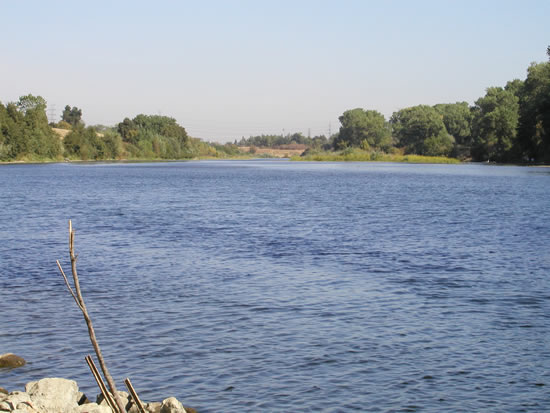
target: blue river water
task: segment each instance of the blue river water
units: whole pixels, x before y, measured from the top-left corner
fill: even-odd
[[[26,382],[44,377],[63,377],[76,380],[89,396],[99,393],[83,357],[93,353],[83,318],[65,287],[55,263],[58,258],[69,272],[67,221],[73,219],[82,289],[111,373],[122,390],[124,377],[130,377],[141,398],[148,401],[173,396],[202,412],[244,411],[257,412],[417,412],[550,412],[550,168],[474,165],[416,165],[381,163],[299,163],[280,160],[206,161],[169,163],[0,165],[0,353],[14,352],[29,362],[19,369],[0,370],[0,385],[10,390],[22,389]]]

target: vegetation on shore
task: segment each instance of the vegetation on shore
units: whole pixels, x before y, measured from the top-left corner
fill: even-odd
[[[451,163],[461,160],[488,161],[504,163],[523,163],[550,164],[550,62],[531,63],[527,70],[527,77],[524,81],[517,79],[510,81],[503,87],[491,87],[471,106],[464,102],[412,106],[394,112],[388,121],[377,110],[357,108],[345,111],[339,118],[341,125],[339,131],[331,136],[306,137],[299,133],[283,135],[263,135],[246,138],[226,144],[210,143],[188,136],[186,130],[172,117],[140,114],[132,119],[126,118],[115,126],[84,126],[81,109],[67,105],[59,122],[48,124],[46,113],[47,102],[41,97],[30,95],[20,97],[19,101],[0,105],[0,161],[32,162],[68,160],[163,160],[206,158],[217,159],[258,157],[260,147],[282,150],[304,149],[302,160],[328,160]],[[70,131],[61,137],[53,131],[54,127]],[[550,46],[547,51],[550,58]]]
[[[528,67],[526,80],[511,80],[503,87],[488,87],[484,96],[475,101],[472,107],[467,102],[445,103],[433,105],[418,105],[397,110],[388,120],[377,110],[357,108],[345,111],[339,118],[341,125],[339,132],[329,137],[321,136],[307,138],[300,134],[281,136],[263,135],[240,140],[239,145],[258,146],[304,144],[311,148],[302,155],[306,160],[384,160],[414,162],[414,160],[427,161],[444,161],[440,157],[484,162],[550,164],[550,62],[533,63]],[[428,156],[437,158],[414,158],[410,155]],[[550,58],[550,46],[547,51]],[[346,152],[350,147],[352,152]]]
[[[367,151],[357,148],[348,148],[338,151],[309,151],[301,156],[294,156],[290,159],[294,161],[334,161],[389,162],[420,163],[447,164],[455,164],[460,163],[459,159],[439,156],[427,156],[410,154],[375,152]]]

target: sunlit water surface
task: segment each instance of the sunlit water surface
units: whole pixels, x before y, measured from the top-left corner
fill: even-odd
[[[172,395],[203,412],[244,411],[340,412],[549,411],[550,403],[550,169],[475,165],[426,165],[347,163],[292,163],[284,161],[207,161],[186,163],[0,165],[0,353],[15,352],[29,361],[22,369],[0,370],[0,386],[13,390],[41,377],[75,378],[86,393],[99,393],[83,357],[92,352],[84,322],[57,270],[55,260],[60,258],[68,272],[67,219],[73,218],[81,283],[107,361],[121,388],[124,377],[130,377],[143,400],[161,400]]]

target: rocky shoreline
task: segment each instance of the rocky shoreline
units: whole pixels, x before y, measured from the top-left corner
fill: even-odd
[[[90,401],[84,393],[80,392],[75,381],[62,378],[45,378],[38,381],[30,382],[25,386],[25,391],[9,391],[0,386],[0,413],[8,412],[13,413],[114,413],[108,405],[102,394],[98,395],[94,402]],[[174,396],[159,402],[141,402],[147,413],[196,413],[195,409],[183,406]],[[118,391],[128,413],[139,413],[139,409],[127,392]]]

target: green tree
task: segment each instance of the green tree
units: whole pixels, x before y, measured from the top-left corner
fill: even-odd
[[[397,140],[399,147],[403,147],[406,153],[435,156],[449,156],[452,151],[454,143],[453,137],[448,134],[442,119],[442,115],[437,110],[430,106],[424,105],[419,105],[400,110],[394,113],[391,119],[391,123],[394,136]]]
[[[526,160],[532,160],[538,162],[550,162],[550,62],[543,63],[532,63],[528,69],[527,77],[523,85],[522,91],[520,95],[518,139],[522,154]]]
[[[72,108],[68,105],[66,105],[62,114],[62,121],[64,121],[68,123],[72,126],[74,127],[82,122],[81,120],[82,116],[82,110],[76,107],[72,107]]]
[[[21,96],[16,104],[18,110],[25,114],[26,114],[28,110],[45,111],[47,106],[47,104],[44,98],[40,96],[34,96],[30,94],[29,95]]]
[[[360,108],[345,111],[339,118],[341,125],[338,136],[334,141],[335,148],[356,147],[361,147],[365,149],[373,148],[387,150],[391,145],[391,133],[388,125],[383,115],[377,111],[373,110],[364,110]]]
[[[436,104],[434,107],[438,113],[442,114],[442,120],[448,133],[454,137],[456,144],[469,146],[471,143],[471,126],[472,116],[470,108],[467,102],[456,102],[458,103],[446,104]]]
[[[116,150],[116,137],[109,136],[108,140],[98,134],[97,130],[93,127],[85,127],[81,124],[77,124],[70,133],[67,134],[64,139],[64,145],[66,153],[70,156],[85,160],[92,159],[96,160],[105,159],[112,159],[116,157],[112,155]]]
[[[517,156],[514,152],[514,148],[516,141],[519,111],[518,97],[510,90],[506,90],[501,87],[489,87],[484,97],[480,98],[475,102],[473,128],[474,141],[472,149],[472,155],[475,160],[482,161],[490,160],[500,162],[507,162],[513,160]]]
[[[118,133],[121,135],[123,142],[128,142],[133,144],[137,143],[138,129],[134,122],[128,118],[125,118],[122,122],[118,124],[117,129]]]

